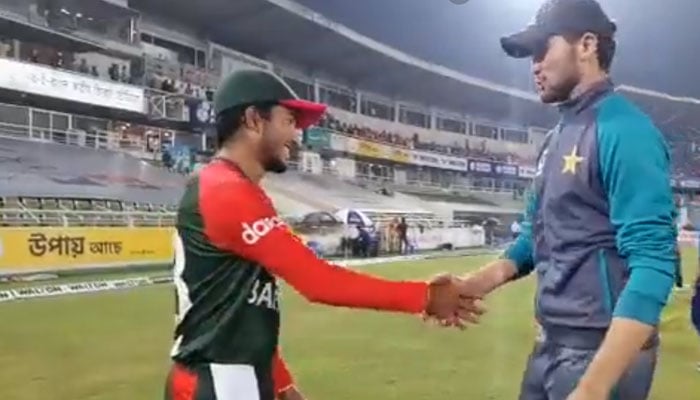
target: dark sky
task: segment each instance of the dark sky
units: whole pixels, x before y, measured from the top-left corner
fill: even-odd
[[[454,5],[448,0],[296,0],[302,4],[365,35],[416,56],[460,71],[467,74],[523,88],[530,88],[529,61],[508,59],[501,53],[498,37],[524,27],[531,19],[542,0],[471,0],[465,5]],[[697,78],[700,73],[700,0],[601,0],[604,10],[619,24],[618,51],[613,68],[613,76],[616,82],[679,95],[700,98],[700,83]]]

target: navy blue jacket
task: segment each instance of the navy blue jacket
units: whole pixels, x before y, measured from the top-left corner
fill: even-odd
[[[581,95],[560,106],[561,118],[559,124],[548,134],[538,159],[537,173],[527,199],[526,211],[520,237],[503,254],[517,265],[520,277],[535,270],[537,275],[536,308],[537,319],[543,327],[607,328],[613,316],[634,319],[649,325],[656,325],[674,282],[674,264],[676,260],[676,228],[674,224],[674,205],[670,180],[670,163],[668,149],[661,134],[649,117],[621,95],[615,92],[611,82],[604,80]]]

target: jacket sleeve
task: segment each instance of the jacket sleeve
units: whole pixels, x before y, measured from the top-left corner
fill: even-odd
[[[671,186],[670,165],[668,150],[661,134],[649,119],[642,115],[601,115],[598,127],[598,150],[601,178],[608,197],[610,220],[616,231],[616,245],[621,256],[627,259],[630,277],[618,300],[613,312],[613,316],[631,319],[650,325],[657,324],[674,282],[674,270],[677,259],[676,250],[676,229],[674,223],[674,204]]]
[[[516,265],[518,272],[516,279],[528,275],[534,269],[533,248],[532,226],[534,219],[534,215],[537,205],[537,201],[533,187],[526,192],[526,204],[521,225],[521,231],[516,239],[503,253],[502,258],[510,260]]]
[[[310,301],[330,305],[411,313],[419,313],[425,311],[428,290],[426,282],[394,282],[333,265],[319,258],[297,238],[276,214],[269,199],[258,187],[249,182],[235,183],[223,182],[206,186],[199,195],[200,208],[206,237],[218,248],[259,264],[270,272],[288,283]]]

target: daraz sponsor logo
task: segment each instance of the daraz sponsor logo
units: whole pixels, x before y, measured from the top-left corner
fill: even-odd
[[[242,238],[245,243],[249,245],[252,245],[256,243],[276,227],[284,226],[285,224],[279,217],[275,216],[273,217],[263,218],[251,223],[243,223],[242,226],[243,229],[242,234]]]

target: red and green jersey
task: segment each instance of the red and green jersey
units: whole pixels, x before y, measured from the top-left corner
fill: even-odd
[[[276,277],[281,278],[311,301],[333,305],[413,313],[422,313],[426,304],[427,283],[421,282],[392,282],[331,265],[317,257],[293,235],[276,213],[270,200],[260,187],[245,177],[233,163],[216,158],[189,182],[179,207],[177,221],[175,276],[177,295],[177,323],[172,358],[183,364],[213,363],[230,364],[245,364],[269,370],[278,341],[279,329],[279,289]]]

